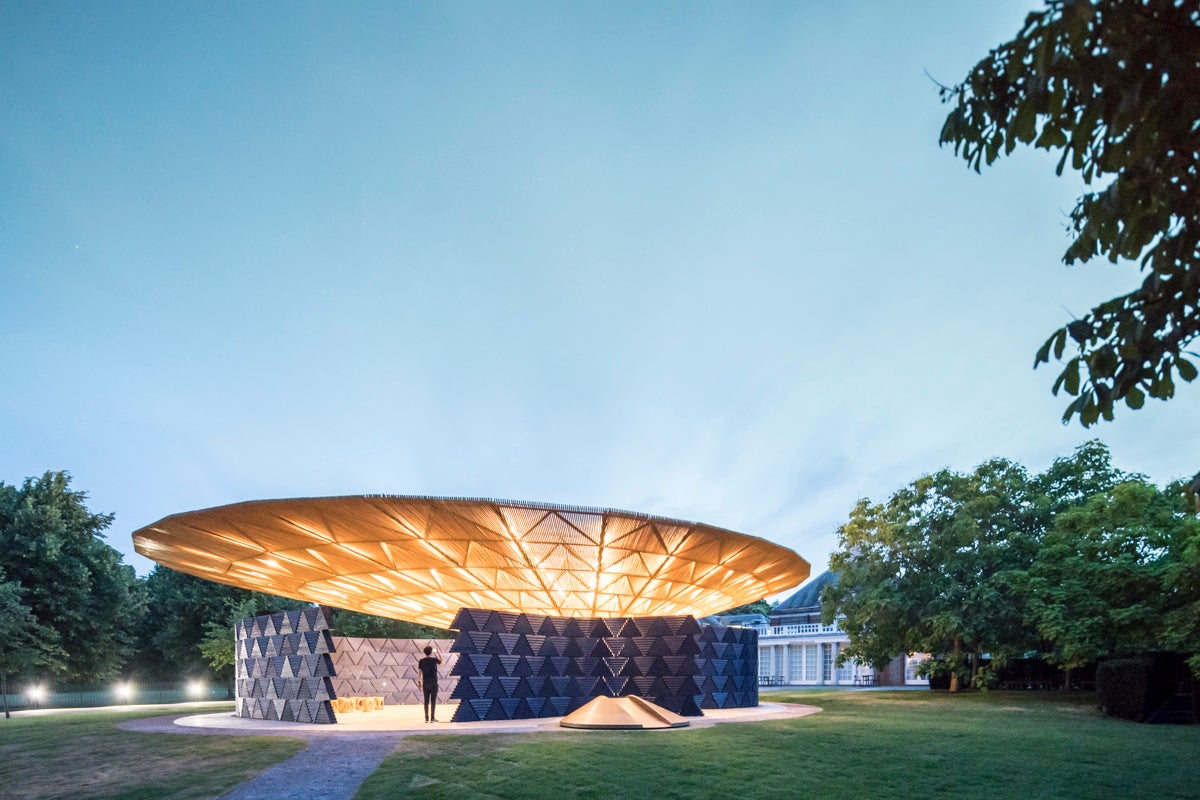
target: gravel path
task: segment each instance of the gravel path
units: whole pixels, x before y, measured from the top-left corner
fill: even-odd
[[[225,795],[221,800],[259,800],[263,798],[303,798],[307,800],[350,800],[364,780],[376,770],[382,761],[394,749],[398,736],[371,736],[321,737],[310,740],[309,746],[290,759],[266,770],[256,777],[241,784]]]
[[[300,798],[304,800],[350,800],[364,780],[375,771],[383,760],[409,732],[340,734],[331,736],[324,732],[289,731],[285,736],[306,741],[309,745],[290,759],[271,767],[222,796],[222,800],[248,800]],[[181,714],[126,721],[117,726],[132,731],[193,735],[261,736],[264,732],[241,729],[216,729],[178,726],[174,722]]]

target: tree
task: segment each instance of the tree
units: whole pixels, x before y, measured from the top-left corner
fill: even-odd
[[[1173,531],[1167,539],[1168,558],[1164,574],[1163,595],[1167,600],[1165,613],[1162,619],[1164,646],[1179,651],[1192,653],[1189,662],[1194,675],[1200,675],[1200,521],[1188,512],[1194,501],[1195,490],[1178,481],[1168,486],[1164,492],[1172,503]]]
[[[841,573],[840,581],[822,590],[823,619],[827,624],[839,619],[851,642],[842,655],[880,666],[898,653],[929,652],[945,655],[951,672],[951,691],[956,691],[969,661],[976,680],[980,678],[980,656],[987,651],[997,663],[1024,645],[1028,635],[1017,608],[1021,599],[1012,591],[1012,575],[1026,569],[1033,556],[1032,505],[1028,478],[1023,467],[1003,459],[991,459],[967,476],[946,470],[920,478],[895,493],[885,505],[875,505],[865,499],[858,502],[847,523],[838,530],[839,550],[831,557],[831,569]]]
[[[774,604],[764,598],[760,600],[745,604],[719,613],[715,616],[730,616],[756,614],[769,618],[774,608]]]
[[[1048,526],[1052,524],[1056,515],[1071,508],[1084,505],[1096,494],[1107,491],[1129,480],[1145,480],[1144,476],[1128,473],[1113,466],[1109,449],[1099,440],[1094,439],[1079,445],[1070,456],[1056,458],[1045,471],[1033,477],[1031,485],[1039,495],[1041,524]]]
[[[990,654],[993,665],[1046,646],[1029,610],[1030,571],[1056,518],[1130,477],[1113,467],[1107,447],[1095,440],[1079,446],[1070,457],[1056,459],[1046,472],[1030,477],[1021,466],[997,457],[965,475],[946,470],[920,478],[895,493],[884,505],[861,499],[839,532],[839,550],[831,557],[831,568],[842,573],[838,584],[823,591],[823,615],[827,624],[837,618],[851,639],[844,655],[878,665],[903,652],[930,652],[943,657],[950,670],[952,691],[970,663],[973,682],[982,683],[988,676],[980,669],[982,653]]]
[[[0,570],[0,695],[3,699],[3,708],[6,719],[11,717],[8,702],[8,687],[10,678],[20,678],[34,668],[54,669],[59,666],[64,654],[58,642],[58,636],[54,630],[39,624],[29,607],[21,603],[21,587],[14,582],[6,582]]]
[[[28,608],[39,625],[54,630],[65,654],[52,663],[55,673],[69,680],[88,681],[108,679],[118,672],[133,647],[134,630],[142,613],[142,592],[132,568],[122,563],[121,554],[103,541],[103,531],[112,523],[112,514],[93,514],[86,506],[87,493],[70,490],[70,475],[65,472],[48,472],[38,479],[27,478],[20,488],[0,483],[0,567],[19,588],[20,603]]]
[[[137,669],[160,678],[176,678],[181,675],[207,673],[216,649],[210,638],[218,627],[232,654],[232,628],[237,619],[260,614],[307,607],[307,602],[273,596],[213,582],[161,566],[155,567],[145,580],[147,612],[139,637],[139,650],[135,665]],[[229,687],[230,674],[216,670]]]
[[[1136,259],[1146,276],[1137,289],[1099,304],[1054,332],[1035,355],[1035,367],[1054,358],[1060,361],[1069,342],[1076,354],[1067,361],[1052,387],[1073,397],[1062,418],[1065,424],[1076,416],[1085,427],[1113,417],[1115,402],[1123,400],[1130,409],[1142,408],[1146,395],[1166,401],[1175,394],[1175,377],[1192,382],[1198,374],[1185,349],[1200,333],[1200,54],[1200,10],[1195,2],[1175,0],[1048,0],[1044,9],[1030,14],[1016,37],[992,50],[958,86],[940,88],[943,101],[952,104],[939,139],[977,171],[1021,145],[1060,152],[1059,175],[1069,163],[1088,187],[1103,181],[1103,185],[1080,196],[1070,216],[1073,238],[1062,259],[1069,265],[1103,256],[1113,263]]]
[[[405,639],[454,638],[455,634],[448,630],[412,622],[381,617],[358,612],[334,608],[331,625],[334,635],[370,638],[392,638]]]
[[[1128,656],[1161,647],[1165,641],[1164,615],[1173,604],[1167,577],[1180,538],[1197,529],[1199,523],[1180,512],[1184,509],[1181,491],[1163,492],[1140,477],[1094,495],[1083,505],[1057,515],[1029,572],[1026,587],[1030,615],[1042,636],[1051,644],[1045,656],[1068,670],[1105,658]]]
[[[231,605],[223,619],[206,621],[204,635],[197,644],[197,650],[227,688],[232,686],[236,661],[236,645],[233,630],[239,620],[259,615],[261,603],[259,598],[248,597]]]
[[[224,619],[229,606],[248,595],[248,591],[208,581],[161,566],[156,566],[144,580],[148,610],[139,635],[138,653],[133,665],[138,672],[162,679],[207,673],[206,663],[198,648],[208,622]]]

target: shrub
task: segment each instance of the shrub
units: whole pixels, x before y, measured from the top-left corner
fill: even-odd
[[[1102,662],[1098,665],[1096,674],[1098,700],[1101,711],[1107,715],[1140,722],[1145,719],[1147,712],[1147,688],[1149,673],[1149,667],[1146,658],[1129,658]]]
[[[948,691],[950,687],[952,668],[948,661],[941,659],[930,659],[919,664],[917,668],[917,674],[928,678],[930,690]]]
[[[1132,658],[1100,662],[1096,672],[1098,701],[1102,712],[1108,715],[1140,722],[1145,721],[1182,687],[1193,686],[1183,653],[1159,652]]]

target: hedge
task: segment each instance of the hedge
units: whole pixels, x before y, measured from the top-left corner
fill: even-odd
[[[1193,683],[1183,654],[1162,652],[1131,658],[1106,661],[1099,664],[1096,673],[1098,702],[1102,712],[1110,716],[1141,722],[1145,721],[1184,685]]]

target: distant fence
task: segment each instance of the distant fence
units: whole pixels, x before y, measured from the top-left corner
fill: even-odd
[[[118,705],[163,704],[203,701],[224,701],[232,699],[224,686],[218,683],[146,682],[131,681],[79,686],[56,686],[47,684],[25,686],[10,686],[7,696],[8,705],[11,710],[24,710],[40,708],[76,708]]]

